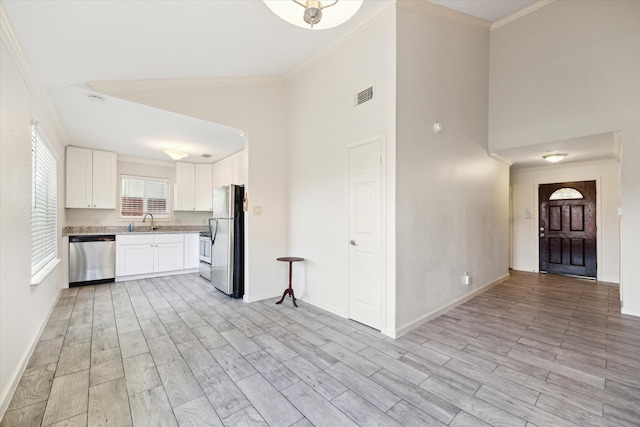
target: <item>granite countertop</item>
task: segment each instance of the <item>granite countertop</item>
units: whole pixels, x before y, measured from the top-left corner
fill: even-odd
[[[111,235],[126,234],[147,234],[151,233],[155,234],[166,233],[196,233],[204,231],[208,231],[208,226],[202,226],[193,225],[189,226],[156,226],[154,231],[150,231],[150,227],[146,225],[140,226],[134,226],[133,231],[129,231],[129,225],[124,226],[71,226],[63,227],[62,232],[62,236],[96,235],[113,234]]]

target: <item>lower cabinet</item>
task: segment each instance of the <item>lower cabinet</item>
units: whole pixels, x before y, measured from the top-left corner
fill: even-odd
[[[142,235],[116,235],[116,276],[130,276],[172,271],[179,271],[185,269],[184,261],[185,243],[184,245],[185,234],[144,234]]]
[[[184,235],[184,269],[195,269],[199,268],[199,233],[190,233]]]

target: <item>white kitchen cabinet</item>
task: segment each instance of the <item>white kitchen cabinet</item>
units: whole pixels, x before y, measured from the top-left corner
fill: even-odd
[[[199,233],[189,233],[184,235],[184,269],[194,269],[199,268]]]
[[[184,269],[184,234],[132,234],[130,235],[116,235],[116,277],[138,275],[145,275],[155,273],[171,271],[179,271]]]
[[[212,211],[213,182],[212,177],[213,164],[195,164],[195,211]]]
[[[246,183],[246,164],[245,151],[243,150],[213,164],[213,189],[230,184],[243,185]]]
[[[68,146],[66,150],[66,208],[116,209],[117,167],[117,157],[116,153],[93,150],[83,148]]]
[[[175,201],[174,210],[179,211],[192,211],[196,210],[195,190],[196,175],[195,170],[195,164],[180,162],[176,162],[176,176],[174,197]]]

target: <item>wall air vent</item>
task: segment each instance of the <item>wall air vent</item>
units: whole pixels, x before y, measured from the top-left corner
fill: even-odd
[[[373,86],[371,86],[366,89],[356,94],[354,98],[354,106],[358,106],[364,103],[373,99]]]

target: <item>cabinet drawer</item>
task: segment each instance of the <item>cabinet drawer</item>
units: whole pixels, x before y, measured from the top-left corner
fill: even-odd
[[[117,245],[140,244],[150,244],[154,243],[154,236],[149,234],[144,234],[142,235],[117,235],[116,238]]]
[[[184,235],[182,234],[161,234],[159,235],[154,235],[154,243],[183,243],[184,241]]]

